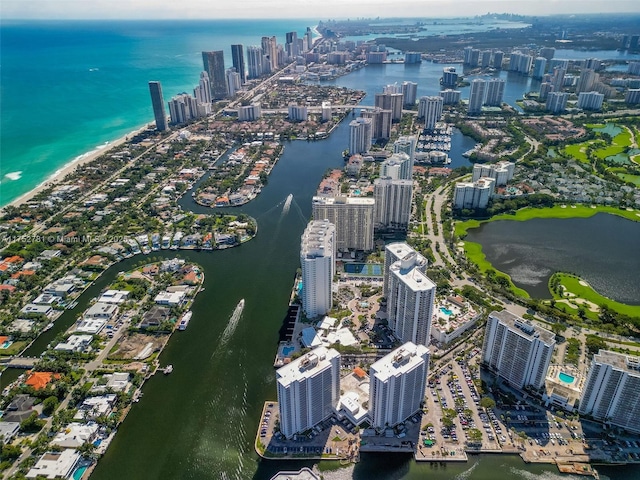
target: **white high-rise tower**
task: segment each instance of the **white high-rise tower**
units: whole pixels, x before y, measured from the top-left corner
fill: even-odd
[[[392,427],[405,420],[420,409],[420,405],[424,398],[426,380],[428,372],[429,354],[427,347],[409,342],[375,362],[370,369],[370,385],[369,414],[372,427],[378,429]]]
[[[311,428],[331,415],[338,402],[340,394],[340,355],[336,350],[323,347],[318,347],[305,355],[280,368],[276,372],[280,422],[280,430],[287,438]]]
[[[430,331],[435,300],[436,286],[423,272],[423,265],[421,257],[414,251],[390,265],[387,284],[387,313],[390,327],[396,336],[403,342],[413,342],[420,345],[429,345]]]
[[[332,293],[331,289],[333,278],[335,274],[335,226],[327,220],[317,220],[309,223],[302,236],[300,258],[302,273],[302,300],[303,308],[307,317],[312,318],[326,313],[332,309]]]

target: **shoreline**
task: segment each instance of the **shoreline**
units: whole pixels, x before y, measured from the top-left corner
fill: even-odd
[[[28,202],[39,193],[54,185],[61,183],[67,175],[73,173],[77,167],[87,164],[95,160],[112,149],[125,143],[127,139],[138,134],[146,129],[151,121],[113,140],[108,141],[104,144],[96,147],[76,157],[72,160],[67,162],[44,180],[30,190],[15,199],[4,204],[0,205],[0,213],[9,206],[18,207],[23,204]]]

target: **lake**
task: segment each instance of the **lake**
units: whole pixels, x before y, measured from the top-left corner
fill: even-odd
[[[536,298],[551,298],[547,286],[549,277],[556,271],[572,272],[584,278],[599,293],[620,302],[640,306],[640,222],[634,222],[611,214],[599,213],[589,218],[549,219],[534,219],[522,222],[503,220],[485,223],[478,228],[469,230],[466,240],[481,244],[488,261],[497,269],[510,275],[514,283]]]

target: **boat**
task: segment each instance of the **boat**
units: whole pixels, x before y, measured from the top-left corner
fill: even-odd
[[[172,364],[168,365],[162,369],[163,373],[166,375],[171,374],[173,370],[173,366],[171,365]]]
[[[178,325],[178,331],[182,331],[186,330],[192,316],[192,313],[189,309],[183,316],[180,321]]]
[[[47,331],[51,329],[52,327],[53,329],[54,323],[52,322],[48,324],[43,330],[43,331]]]

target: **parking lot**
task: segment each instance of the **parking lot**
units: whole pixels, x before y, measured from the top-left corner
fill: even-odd
[[[257,448],[258,453],[267,458],[287,458],[291,457],[312,458],[351,458],[357,455],[357,450],[359,438],[358,430],[346,418],[340,421],[333,417],[322,422],[303,434],[297,434],[291,439],[285,438],[276,428],[278,417],[278,402],[266,402],[263,409],[261,420],[256,441],[256,447],[258,442],[264,446],[264,453]]]
[[[428,414],[423,421],[423,431],[421,435],[421,444],[430,448],[447,451],[449,456],[455,456],[466,449],[498,452],[504,449],[515,449],[510,433],[495,413],[491,410],[485,411],[480,405],[480,396],[474,382],[478,375],[466,365],[470,362],[474,363],[478,355],[478,350],[474,350],[458,363],[453,360],[430,375],[426,393]],[[432,442],[436,442],[432,447],[427,445]],[[457,453],[451,455],[452,450]]]

